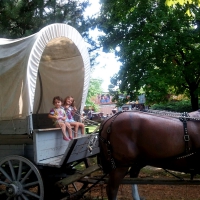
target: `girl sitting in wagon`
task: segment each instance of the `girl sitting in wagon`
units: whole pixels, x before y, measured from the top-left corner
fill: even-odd
[[[74,115],[77,110],[77,108],[75,106],[75,102],[73,97],[69,96],[67,96],[64,101],[64,109],[66,113],[67,116],[66,121],[68,123],[71,125],[75,126],[75,131],[74,136],[76,139],[77,135],[79,126],[81,129],[81,135],[84,135],[85,133],[85,128],[84,124],[79,122],[75,121],[73,115],[74,117]]]
[[[63,137],[64,140],[69,141],[71,138],[72,140],[72,132],[71,127],[69,123],[65,122],[66,118],[66,114],[63,108],[61,107],[62,105],[63,100],[62,99],[60,96],[57,96],[53,98],[53,104],[55,107],[51,109],[49,114],[48,117],[51,118],[54,123],[54,126],[58,128],[60,128],[62,129]],[[67,129],[69,134],[69,139],[66,134],[66,129]]]

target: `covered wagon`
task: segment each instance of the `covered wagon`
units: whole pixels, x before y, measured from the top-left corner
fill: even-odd
[[[88,90],[90,74],[90,62],[88,53],[85,42],[77,30],[70,26],[65,24],[52,24],[42,29],[38,33],[24,38],[16,39],[0,38],[0,199],[14,199],[18,200],[25,199],[48,199],[50,198],[57,199],[64,194],[70,196],[69,190],[65,187],[65,192],[61,192],[60,188],[55,188],[55,183],[74,172],[74,163],[84,162],[87,166],[86,158],[94,155],[99,152],[97,137],[95,133],[81,137],[79,132],[79,137],[68,142],[62,139],[61,129],[52,127],[52,122],[48,117],[49,110],[53,107],[52,102],[53,97],[58,95],[64,98],[69,95],[74,97],[80,114],[83,110]],[[81,188],[86,187],[83,183]],[[77,188],[73,194],[77,192]],[[57,196],[55,198],[51,195]]]

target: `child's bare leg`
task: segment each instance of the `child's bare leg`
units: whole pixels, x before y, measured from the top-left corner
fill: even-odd
[[[74,128],[74,137],[76,138],[78,134],[78,123],[75,123]]]
[[[81,134],[84,135],[85,133],[85,127],[83,123],[79,123],[79,125],[81,128]]]
[[[70,139],[73,139],[71,126],[70,125],[68,122],[65,122],[66,126],[66,128],[68,131]]]
[[[62,130],[63,139],[64,139],[68,141],[69,139],[66,134],[66,125],[64,123],[60,123],[56,125],[57,128],[61,128]]]
[[[74,136],[76,139],[77,136],[79,124],[76,122],[72,122],[70,123],[73,127],[74,125]]]

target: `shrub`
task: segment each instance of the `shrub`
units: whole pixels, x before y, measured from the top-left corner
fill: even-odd
[[[192,108],[191,103],[189,100],[184,100],[180,101],[171,101],[167,103],[157,104],[152,105],[151,108],[151,109],[160,110],[164,110],[178,112],[192,112]]]

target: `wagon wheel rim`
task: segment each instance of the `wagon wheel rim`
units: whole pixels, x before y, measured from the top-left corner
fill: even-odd
[[[15,155],[6,157],[0,161],[0,199],[11,200],[43,200],[44,195],[44,191],[43,182],[39,171],[35,165],[32,162],[25,158],[20,156]]]
[[[85,191],[89,184],[90,183],[82,183],[78,181],[77,181],[75,182],[74,182],[68,185],[65,189],[65,193],[67,196],[63,199],[67,200],[71,200],[80,199],[83,195],[84,191]],[[89,160],[87,158],[83,160],[79,163],[79,165],[82,161],[84,164],[86,169],[87,168],[90,166]],[[78,163],[74,164],[74,166],[78,165],[76,164]],[[80,185],[78,186],[77,184],[81,184],[81,187]]]

